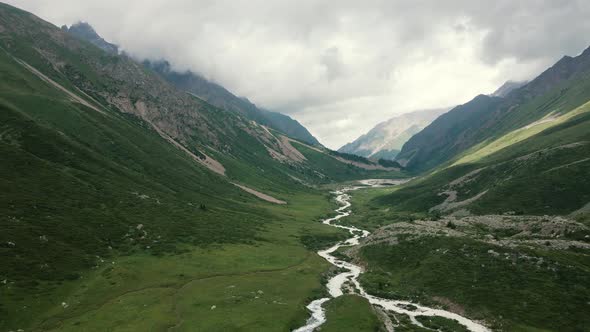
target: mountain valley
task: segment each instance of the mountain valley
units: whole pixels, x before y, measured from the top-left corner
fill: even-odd
[[[0,2],[0,267],[0,331],[521,331],[590,331],[590,170],[590,48],[574,57],[566,56],[531,81],[509,81],[491,95],[479,95],[461,106],[406,113],[381,123],[365,135],[335,151],[328,149],[301,124],[287,115],[266,110],[193,71],[179,71],[165,59],[136,59],[100,36],[88,22],[59,27],[21,9]]]

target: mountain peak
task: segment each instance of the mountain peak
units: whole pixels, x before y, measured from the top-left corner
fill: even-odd
[[[91,43],[100,48],[106,52],[110,54],[118,54],[118,46],[114,44],[108,42],[101,37],[89,23],[80,21],[79,22],[72,24],[69,28],[65,25],[61,27],[62,30],[71,34],[79,38],[87,41]]]
[[[503,84],[495,91],[491,94],[491,96],[498,97],[504,97],[508,95],[511,92],[527,84],[529,82],[527,81],[516,81],[508,80]]]
[[[337,151],[357,155],[364,157],[371,158],[393,159],[401,149],[404,143],[414,135],[429,124],[440,115],[446,112],[447,108],[435,109],[418,111],[402,114],[380,123],[368,132],[358,138],[354,141],[343,146]]]

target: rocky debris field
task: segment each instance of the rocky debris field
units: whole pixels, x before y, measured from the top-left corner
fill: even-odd
[[[410,222],[399,222],[385,226],[375,231],[364,241],[364,245],[381,243],[396,244],[400,235],[416,238],[428,236],[437,236],[468,237],[499,246],[516,248],[520,246],[531,247],[543,247],[547,249],[563,250],[575,248],[590,249],[590,227],[562,216],[526,216],[504,215],[484,215],[482,216],[469,216],[461,217],[447,216],[437,220],[417,220]]]

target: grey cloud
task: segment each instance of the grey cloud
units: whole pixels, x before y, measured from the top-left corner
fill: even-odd
[[[326,77],[328,81],[332,81],[342,75],[344,68],[344,64],[343,64],[337,47],[331,47],[324,52],[320,58],[320,63],[324,65],[326,70]]]
[[[126,1],[114,0],[10,0],[7,2],[33,12],[57,25],[68,24],[81,20],[89,22],[107,40],[117,43],[128,52],[140,58],[168,59],[177,70],[191,69],[266,108],[288,113],[304,123],[323,142],[335,148],[393,114],[424,108],[436,108],[464,102],[479,93],[489,93],[508,79],[528,79],[565,54],[575,55],[590,44],[590,3],[582,0],[498,0],[494,1],[448,0],[401,1],[381,0],[354,1],[304,0],[297,1],[231,0],[130,0]]]
[[[590,31],[590,4],[586,1],[548,0],[543,1],[531,1],[526,4],[518,1],[502,2],[491,7],[488,15],[480,15],[475,23],[490,31],[484,41],[482,49],[482,57],[487,61],[494,62],[506,57],[514,57],[522,61],[527,61],[542,58],[553,60],[566,54],[575,55],[590,45],[590,37],[586,37]]]

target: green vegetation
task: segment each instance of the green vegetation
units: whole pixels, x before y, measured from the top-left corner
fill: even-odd
[[[440,166],[449,165],[462,156],[466,162],[486,155],[485,150],[475,154],[477,149],[487,146],[487,153],[503,148],[537,132],[545,127],[554,125],[573,115],[567,115],[590,101],[590,48],[581,54],[573,58],[565,57],[526,85],[503,98],[480,95],[464,105],[460,105],[437,119],[430,125],[414,136],[406,143],[397,157],[398,160],[406,160],[408,169],[415,171],[428,171]]]
[[[2,155],[7,157],[1,166],[2,200],[0,247],[3,280],[0,328],[5,329],[29,329],[40,328],[66,330],[136,329],[142,326],[165,327],[178,324],[181,330],[218,326],[228,329],[243,328],[274,331],[298,325],[308,316],[304,306],[320,287],[320,277],[327,264],[304,248],[299,237],[336,239],[340,231],[312,222],[332,209],[327,200],[310,189],[301,189],[289,197],[290,207],[268,206],[202,168],[154,133],[124,118],[106,117],[94,111],[39,93],[48,89],[25,72],[13,72],[14,66],[3,66],[3,77],[21,79],[39,92],[35,97],[12,87],[2,88]],[[280,312],[281,319],[265,319],[263,314]],[[190,319],[205,316],[211,317],[205,321]],[[266,295],[251,295],[260,291]]]
[[[484,319],[498,329],[506,330],[539,328],[563,331],[582,331],[590,322],[586,313],[587,299],[590,294],[588,279],[590,272],[590,261],[588,252],[560,251],[548,251],[528,249],[511,249],[484,243],[468,238],[442,237],[398,237],[399,244],[390,246],[383,244],[372,245],[361,248],[361,256],[369,265],[368,271],[360,277],[369,293],[389,298],[408,299],[432,305],[444,299],[462,306],[470,318]]]
[[[108,327],[116,330],[141,326],[165,326],[178,325],[179,330],[212,329],[216,326],[221,326],[225,329],[237,329],[245,327],[254,330],[282,330],[299,325],[308,316],[304,307],[312,295],[321,287],[319,275],[327,267],[325,262],[302,247],[289,235],[297,233],[303,223],[291,219],[291,225],[278,224],[270,226],[263,239],[255,245],[230,245],[201,249],[189,246],[184,247],[184,253],[162,257],[141,254],[113,257],[98,262],[96,269],[82,273],[78,280],[65,282],[58,288],[45,284],[41,293],[30,294],[23,298],[23,291],[12,286],[5,290],[9,315],[2,316],[11,319],[7,323],[18,328],[42,327],[49,330],[76,330],[82,328],[88,331],[101,331]],[[263,315],[278,312],[279,316],[272,319]],[[205,321],[198,317],[209,317]],[[28,296],[32,296],[37,300],[33,301]],[[67,307],[60,306],[63,301]]]
[[[326,156],[323,164],[279,162],[271,157],[260,136],[263,130],[240,115],[217,108],[177,90],[125,56],[108,55],[92,45],[69,36],[53,26],[25,12],[0,3],[0,77],[0,179],[0,297],[0,330],[84,330],[89,331],[149,329],[162,330],[175,326],[179,330],[286,330],[301,325],[308,316],[305,305],[324,290],[320,283],[329,265],[310,250],[342,237],[343,232],[316,222],[333,210],[329,195],[314,186],[334,180],[317,176],[325,168],[347,168],[336,178],[349,180],[373,173],[344,164],[313,149],[307,154]],[[225,178],[207,169],[158,134],[148,121],[158,124],[159,128],[202,159],[205,153],[221,162],[226,168]],[[234,180],[289,202],[285,205],[274,205],[263,201],[231,184]],[[22,60],[57,83],[53,84],[27,67]]]
[[[467,328],[457,322],[457,321],[442,317],[432,316],[417,316],[416,319],[422,324],[426,327],[437,331],[446,332],[470,332]]]
[[[345,219],[345,224],[354,226],[371,231],[373,231],[383,226],[397,222],[407,222],[425,217],[429,214],[424,213],[400,211],[377,203],[378,198],[394,193],[399,188],[396,186],[373,189],[360,189],[353,192],[351,200],[352,206],[352,214]]]
[[[301,241],[306,248],[313,251],[317,251],[331,246],[340,241],[344,240],[349,237],[345,232],[340,233],[332,234],[305,234],[300,237]]]
[[[403,167],[396,161],[385,159],[379,159],[378,162],[378,164],[383,166],[386,167],[398,168],[403,169]]]
[[[105,329],[136,329],[142,326],[165,327],[178,324],[181,330],[218,326],[228,329],[242,328],[274,331],[298,325],[307,315],[303,305],[320,287],[320,275],[328,265],[302,246],[299,236],[335,238],[339,231],[313,222],[321,215],[328,214],[332,207],[323,196],[308,190],[289,197],[290,207],[268,206],[203,169],[155,134],[121,120],[104,118],[94,111],[53,102],[48,98],[32,98],[28,114],[3,102],[2,155],[8,157],[2,165],[2,193],[1,246],[4,285],[0,285],[3,296],[0,325],[4,329],[43,327],[47,329],[101,331]],[[280,312],[281,319],[263,319],[263,314]],[[12,91],[3,100],[19,101],[20,96]],[[59,124],[61,135],[47,128]],[[44,126],[30,120],[32,116],[41,118]],[[212,317],[205,321],[189,319],[204,316]],[[251,295],[261,290],[265,295]]]
[[[354,166],[351,164],[339,162],[328,154],[320,153],[302,144],[294,143],[292,145],[305,156],[309,163],[316,166],[321,173],[320,178],[325,182],[341,182],[353,179],[380,178],[396,178],[405,177],[402,172],[394,171],[368,170]],[[313,173],[314,169],[309,171]]]
[[[476,214],[514,212],[522,214],[568,214],[580,208],[590,201],[590,179],[586,175],[590,173],[590,130],[590,115],[586,105],[568,114],[574,114],[563,121],[557,121],[551,126],[543,126],[544,129],[523,139],[516,140],[500,149],[485,146],[476,148],[472,153],[481,157],[471,157],[469,164],[462,159],[454,165],[440,169],[422,178],[409,183],[391,194],[377,198],[375,204],[389,206],[395,211],[418,212],[427,211],[445,200],[446,196],[439,194],[446,190],[457,190],[457,202],[468,199],[482,192],[487,191],[481,198],[463,207]],[[449,189],[449,184],[477,170],[478,172]]]
[[[327,322],[321,328],[321,332],[343,332],[347,331],[356,332],[376,332],[385,330],[375,311],[366,299],[355,295],[344,295],[331,300],[325,305]]]
[[[330,154],[334,156],[343,158],[348,160],[353,161],[359,162],[367,164],[372,164],[372,163],[368,158],[364,157],[354,154],[345,153],[336,151],[334,150],[330,150],[329,153]]]
[[[277,130],[268,131],[240,113],[217,108],[170,85],[126,56],[110,55],[22,11],[0,3],[0,171],[0,330],[100,331],[109,330],[234,330],[279,331],[299,327],[308,316],[305,305],[322,294],[329,264],[313,253],[347,237],[345,231],[318,223],[335,208],[325,190],[354,179],[403,177],[404,172],[360,169],[350,162],[395,167],[395,162],[371,160],[292,142],[305,159],[286,155]],[[486,112],[503,115],[485,134],[477,133],[465,143],[441,148],[417,170],[444,163],[431,173],[398,187],[354,191],[353,213],[345,222],[384,236],[361,248],[356,258],[337,253],[342,259],[364,259],[368,270],[360,279],[370,294],[443,306],[506,331],[562,330],[577,331],[587,330],[590,266],[587,228],[575,226],[560,233],[541,227],[495,227],[474,223],[475,232],[467,234],[465,221],[451,217],[438,221],[441,227],[421,225],[416,219],[438,220],[453,212],[479,214],[570,214],[582,224],[589,225],[590,180],[589,77],[583,72],[557,83],[546,91],[518,99],[519,106],[508,113],[499,99],[478,96],[464,127]],[[374,310],[364,299],[349,294],[330,301],[327,306],[328,321],[322,331],[379,331],[382,327]],[[434,317],[418,317],[425,326],[442,331],[462,331],[456,322]],[[240,183],[287,202],[284,206],[268,203],[231,184]],[[208,155],[224,166],[226,175],[216,174],[199,163]],[[390,313],[403,331],[425,331],[410,324],[407,316]],[[386,233],[400,221],[404,227],[421,226],[420,232]],[[277,121],[287,126],[296,125],[283,117]],[[170,140],[198,156],[194,159]]]
[[[228,329],[243,328],[274,331],[297,325],[308,316],[304,306],[320,287],[320,275],[328,265],[301,245],[299,236],[335,237],[337,231],[312,222],[332,209],[325,198],[310,190],[289,196],[290,207],[269,206],[244,193],[201,167],[156,135],[123,119],[108,119],[91,110],[42,97],[26,96],[30,106],[15,91],[3,90],[2,119],[2,155],[7,158],[2,164],[2,209],[0,247],[3,268],[1,278],[8,281],[0,286],[3,298],[0,325],[2,329],[31,329],[40,327],[63,330],[137,329],[146,326],[163,328],[178,324],[181,330],[218,326]],[[263,314],[280,312],[281,319],[263,319]],[[190,321],[205,315],[212,318],[205,321]],[[13,105],[26,105],[27,113]],[[58,125],[60,135],[49,129]],[[251,294],[263,291],[265,297]],[[40,84],[31,79],[27,84]]]
[[[395,327],[395,331],[404,332],[424,332],[433,331],[427,328],[423,328],[418,326],[413,323],[408,315],[402,314],[389,313],[390,318],[399,325]]]
[[[548,114],[537,122],[537,124],[528,124],[530,125],[515,130],[491,142],[485,142],[472,149],[469,153],[465,154],[462,158],[455,162],[455,164],[468,163],[472,163],[512,145],[516,144],[541,132],[544,130],[567,122],[578,115],[582,115],[590,111],[590,103],[587,103],[571,111],[564,114]]]

